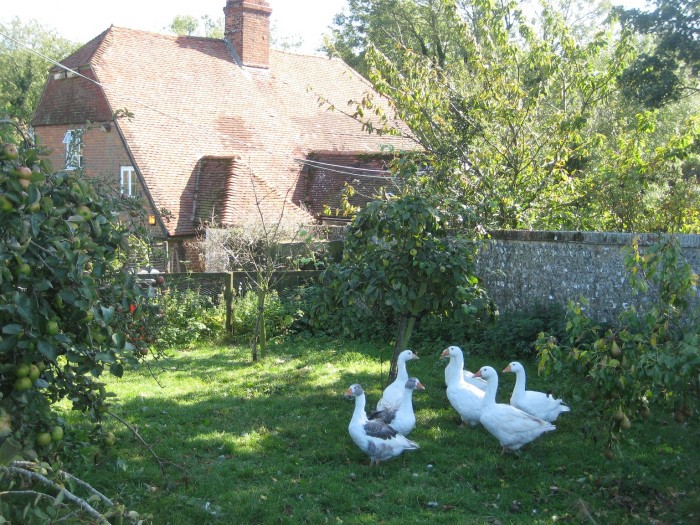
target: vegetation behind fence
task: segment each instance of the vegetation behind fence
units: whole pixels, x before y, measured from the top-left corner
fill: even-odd
[[[230,332],[232,328],[233,300],[236,295],[241,296],[254,287],[254,282],[249,274],[242,271],[236,272],[224,272],[208,273],[204,272],[176,273],[164,274],[165,280],[165,290],[172,292],[184,292],[189,290],[210,298],[213,304],[217,304],[221,301],[225,301],[226,319],[226,330]],[[279,279],[275,279],[276,283],[275,288],[278,291],[313,281],[321,271],[315,270],[280,272]]]

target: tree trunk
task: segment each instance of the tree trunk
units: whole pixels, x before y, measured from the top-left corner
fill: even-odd
[[[266,357],[267,353],[266,328],[265,325],[265,303],[267,292],[262,289],[258,291],[257,320],[256,324],[259,331],[260,354],[262,358]]]
[[[256,323],[255,328],[253,332],[251,344],[252,359],[255,363],[258,360],[257,345],[259,333],[259,325],[260,321],[259,316],[256,316]]]
[[[411,333],[415,323],[416,317],[411,315],[402,315],[399,322],[399,326],[394,353],[392,357],[389,373],[387,385],[395,380],[398,372],[398,355],[404,350],[405,350],[411,335]]]

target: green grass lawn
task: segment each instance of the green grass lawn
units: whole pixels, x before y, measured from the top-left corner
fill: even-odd
[[[482,428],[463,428],[445,396],[444,363],[438,360],[442,348],[418,349],[420,360],[408,363],[409,374],[418,377],[427,389],[413,395],[418,424],[410,437],[422,447],[372,469],[346,431],[355,404],[341,396],[350,384],[360,382],[366,390],[369,410],[377,402],[386,376],[389,347],[341,340],[300,339],[272,346],[267,360],[252,364],[247,347],[202,345],[195,349],[170,352],[170,358],[119,379],[108,380],[119,399],[111,410],[136,428],[160,458],[172,462],[161,476],[157,463],[130,431],[111,417],[104,425],[118,436],[117,444],[73,465],[71,470],[106,494],[145,514],[151,514],[153,524],[260,523],[352,523],[523,524],[566,523],[614,524],[635,523],[700,523],[697,488],[700,484],[700,428],[695,417],[685,424],[675,423],[670,410],[655,409],[647,422],[635,419],[618,457],[610,461],[602,455],[605,423],[593,418],[586,402],[569,399],[572,411],[559,417],[556,431],[544,435],[515,454],[501,455],[499,443]],[[558,392],[557,383],[572,379],[537,377],[532,363],[524,363],[528,371],[528,388]],[[507,363],[484,356],[465,356],[469,370],[488,363],[500,371]],[[500,378],[499,400],[506,403],[516,377],[512,373]]]

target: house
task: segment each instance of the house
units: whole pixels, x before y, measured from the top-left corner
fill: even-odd
[[[169,270],[182,271],[181,261],[194,261],[187,244],[212,220],[221,225],[234,225],[260,213],[276,218],[284,206],[284,216],[323,222],[326,206],[333,207],[346,181],[364,181],[375,187],[384,183],[387,152],[415,148],[407,138],[372,135],[347,114],[355,110],[348,102],[371,94],[377,103],[388,108],[362,77],[337,58],[304,55],[270,49],[269,8],[267,0],[227,0],[225,7],[225,39],[165,35],[112,26],[51,69],[44,91],[32,122],[39,143],[52,151],[50,160],[55,170],[83,168],[88,175],[108,180],[125,195],[141,195],[147,203],[149,221],[169,251]]]

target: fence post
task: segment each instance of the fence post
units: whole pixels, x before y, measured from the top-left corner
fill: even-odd
[[[226,307],[226,321],[225,326],[228,333],[232,332],[233,289],[233,283],[234,281],[232,272],[228,272],[225,281],[225,290],[224,295]]]

